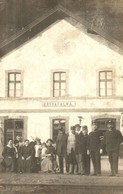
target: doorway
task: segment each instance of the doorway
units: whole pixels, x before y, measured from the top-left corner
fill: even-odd
[[[59,129],[61,128],[65,129],[66,132],[66,119],[59,118],[61,119],[52,119],[52,137],[54,142],[56,142],[56,141],[58,134]]]

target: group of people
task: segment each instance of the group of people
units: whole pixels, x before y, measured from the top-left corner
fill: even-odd
[[[2,153],[3,157],[2,165],[6,172],[10,172],[27,173],[33,172],[56,173],[65,173],[83,175],[90,175],[90,160],[92,160],[93,168],[94,173],[91,175],[96,176],[101,176],[101,155],[103,152],[103,147],[105,146],[107,154],[109,158],[111,172],[110,176],[114,176],[118,174],[118,162],[120,145],[123,141],[123,137],[119,130],[116,130],[112,121],[110,119],[107,123],[107,130],[103,135],[101,130],[98,130],[98,124],[95,119],[92,122],[92,130],[88,135],[88,128],[86,125],[81,127],[78,123],[74,126],[71,126],[70,132],[66,134],[64,128],[60,128],[58,134],[57,138],[55,143],[52,139],[48,139],[45,143],[41,143],[41,139],[37,138],[33,141],[29,142],[27,138],[23,143],[20,137],[17,137],[15,141],[9,140]]]

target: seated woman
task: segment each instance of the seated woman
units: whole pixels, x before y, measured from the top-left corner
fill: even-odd
[[[15,148],[13,146],[13,140],[10,139],[8,142],[8,143],[3,150],[2,154],[4,158],[4,163],[5,171],[8,172],[14,172],[14,167],[15,153]]]
[[[45,145],[45,143],[42,144],[42,156],[41,169],[43,172],[48,173],[54,172],[54,161],[55,149],[52,145],[53,141],[50,139],[48,139]]]

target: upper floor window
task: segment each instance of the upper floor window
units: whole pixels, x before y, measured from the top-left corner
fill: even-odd
[[[113,75],[112,71],[100,71],[99,74],[99,96],[112,96],[113,94]]]
[[[65,97],[66,95],[66,72],[54,72],[53,75],[53,97]]]
[[[10,72],[12,73],[8,73],[8,97],[20,97],[21,95],[21,73],[19,72]]]

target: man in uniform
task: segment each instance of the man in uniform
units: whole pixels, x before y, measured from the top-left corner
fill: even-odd
[[[118,174],[118,163],[119,153],[120,143],[122,143],[123,142],[123,138],[121,133],[120,131],[115,129],[114,127],[114,123],[110,120],[107,122],[107,126],[108,130],[105,133],[104,140],[105,146],[106,144],[106,149],[109,159],[110,166],[111,170],[111,172],[110,176],[116,176],[114,175]]]
[[[102,145],[101,140],[102,134],[100,130],[98,130],[98,126],[96,120],[93,120],[92,123],[92,132],[89,133],[88,142],[88,149],[87,153],[89,154],[89,152],[91,157],[94,170],[94,174],[92,175],[97,176],[101,176],[101,164],[100,157],[101,159],[100,155],[102,152]]]
[[[82,131],[83,135],[82,140],[82,160],[83,166],[84,172],[83,170],[83,175],[89,175],[90,173],[90,155],[87,154],[87,150],[88,136],[89,138],[88,132],[88,128],[85,124],[83,127],[82,125]]]

